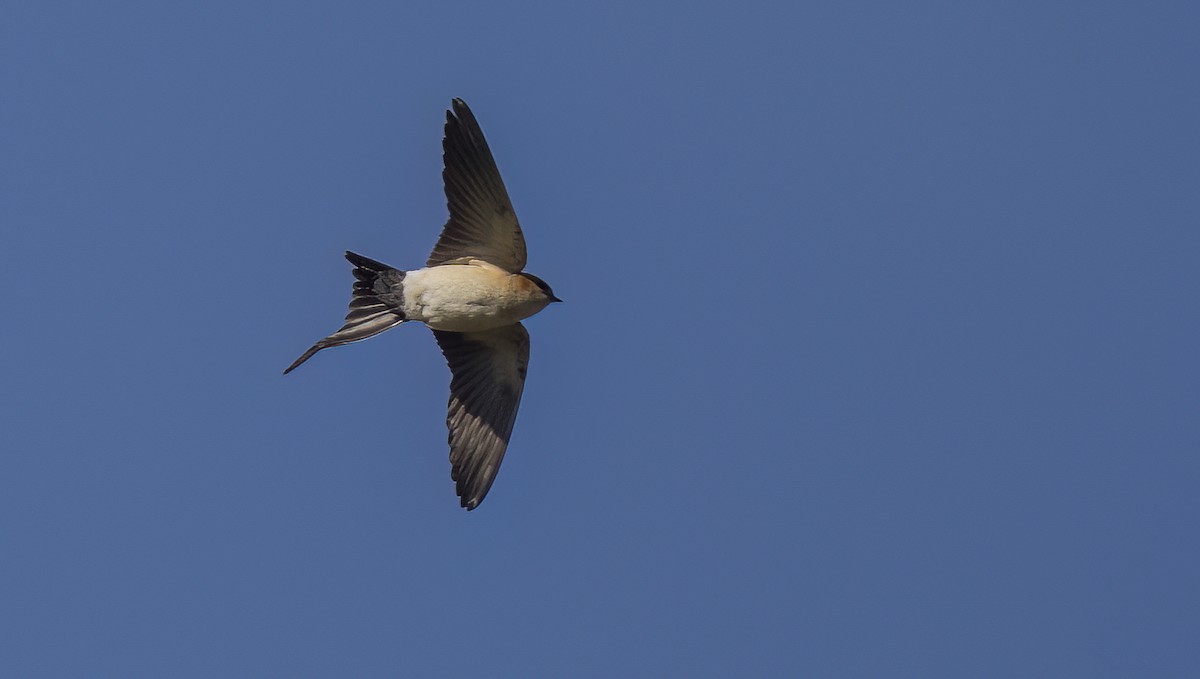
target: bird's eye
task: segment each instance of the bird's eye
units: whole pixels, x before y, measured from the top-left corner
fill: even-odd
[[[535,275],[523,272],[521,275],[534,283],[538,286],[540,290],[548,296],[553,297],[553,293],[549,285],[544,281]]]

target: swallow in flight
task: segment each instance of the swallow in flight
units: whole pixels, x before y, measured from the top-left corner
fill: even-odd
[[[316,343],[283,372],[289,373],[322,349],[363,340],[408,321],[422,322],[432,330],[452,372],[448,416],[451,474],[462,507],[473,511],[488,493],[507,449],[523,389],[529,358],[529,336],[521,321],[559,300],[544,280],[523,271],[527,258],[524,237],[492,155],[474,115],[462,99],[455,99],[447,112],[443,145],[443,181],[450,215],[424,269],[403,271],[347,250],[356,280],[343,327]]]

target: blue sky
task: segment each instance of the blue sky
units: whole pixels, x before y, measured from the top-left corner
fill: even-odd
[[[1198,583],[1200,192],[1200,12],[1194,3],[584,3],[8,3],[0,9],[0,171],[3,450],[0,465],[0,675],[7,677],[278,677],[1183,676],[1200,664]],[[510,454],[485,504],[468,515],[453,497],[443,425],[449,374],[428,330],[414,326],[322,354],[285,379],[281,369],[340,322],[352,283],[345,248],[408,269],[422,265],[446,216],[439,178],[443,112],[455,95],[469,101],[488,136],[529,242],[529,267],[566,300],[528,321],[534,352]]]

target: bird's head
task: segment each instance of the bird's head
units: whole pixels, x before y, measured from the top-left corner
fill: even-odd
[[[536,285],[541,294],[547,299],[547,304],[557,302],[563,301],[555,296],[550,286],[542,279],[530,273],[522,272],[519,275],[527,279]]]

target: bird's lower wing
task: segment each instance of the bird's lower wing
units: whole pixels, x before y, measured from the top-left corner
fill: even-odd
[[[452,372],[451,391],[447,420],[453,478],[462,506],[470,510],[479,505],[490,488],[506,451],[515,420],[525,380],[529,357],[529,335],[521,323],[486,331],[466,333],[433,330],[434,334]]]

